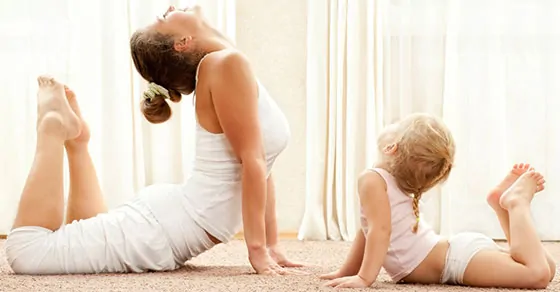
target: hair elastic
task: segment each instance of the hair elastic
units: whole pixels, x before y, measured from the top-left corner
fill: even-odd
[[[165,88],[155,83],[151,82],[150,82],[146,91],[143,92],[143,98],[148,100],[150,101],[158,95],[162,96],[166,99],[170,99],[169,91]]]

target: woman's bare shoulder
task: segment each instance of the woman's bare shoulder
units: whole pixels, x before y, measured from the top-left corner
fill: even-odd
[[[245,54],[238,50],[232,49],[225,49],[219,51],[208,54],[205,59],[207,63],[205,67],[207,67],[211,73],[209,77],[214,76],[219,76],[223,77],[224,73],[226,75],[244,73],[242,71],[251,70],[251,68],[249,60]]]

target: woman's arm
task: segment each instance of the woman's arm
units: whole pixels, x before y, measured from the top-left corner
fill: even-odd
[[[212,79],[211,94],[217,116],[224,132],[242,166],[242,209],[244,234],[251,263],[258,273],[265,273],[270,272],[271,260],[267,253],[266,242],[265,213],[266,205],[266,166],[258,115],[258,92],[256,79],[246,58],[240,53],[233,51],[219,52],[216,72]]]
[[[267,247],[272,248],[276,247],[278,243],[278,232],[276,212],[275,187],[273,177],[271,173],[267,180],[267,187],[266,208],[265,215],[266,235],[266,239]]]
[[[363,261],[360,269],[357,275],[369,286],[375,282],[384,261],[389,245],[391,233],[391,214],[390,205],[386,189],[386,184],[383,178],[377,172],[367,172],[360,177],[359,187],[358,185],[361,204],[368,223],[368,231],[366,238]]]
[[[267,188],[266,211],[265,218],[266,226],[266,230],[267,246],[269,250],[269,253],[274,261],[278,264],[283,267],[302,267],[305,265],[302,263],[296,262],[289,259],[278,243],[278,232],[276,210],[276,202],[275,187],[274,180],[272,174],[267,178]]]

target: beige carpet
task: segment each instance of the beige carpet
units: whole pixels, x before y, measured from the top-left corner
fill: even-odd
[[[159,273],[116,275],[74,275],[52,276],[19,276],[13,275],[6,263],[3,246],[3,241],[0,241],[0,291],[127,291],[131,292],[142,291],[277,291],[295,292],[304,291],[335,291],[322,286],[322,281],[318,279],[316,275],[336,268],[343,260],[351,243],[339,242],[310,242],[284,241],[283,244],[293,259],[305,261],[316,266],[303,269],[313,274],[306,276],[293,276],[275,277],[259,276],[252,274],[246,256],[245,247],[241,241],[235,241],[226,245],[221,245],[193,260],[191,267],[168,273]],[[382,274],[379,279],[379,283],[374,285],[376,291],[479,291],[483,289],[476,289],[446,286],[398,285],[387,283],[388,279],[387,275]],[[560,259],[560,243],[547,244],[556,259]],[[560,276],[549,286],[549,291],[560,291]],[[484,289],[487,291],[509,291],[501,289]],[[375,291],[371,288],[362,290],[356,289],[352,291]]]

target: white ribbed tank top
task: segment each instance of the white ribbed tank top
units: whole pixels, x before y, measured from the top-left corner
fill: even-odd
[[[194,164],[189,176],[179,191],[168,194],[154,194],[155,197],[159,197],[159,201],[150,203],[155,216],[165,225],[175,222],[181,224],[181,213],[187,213],[204,229],[223,243],[227,242],[242,229],[242,210],[241,201],[242,197],[241,174],[241,165],[235,155],[229,142],[224,134],[217,134],[206,131],[197,121],[196,126]],[[258,81],[258,109],[259,119],[266,159],[268,176],[277,157],[287,146],[291,135],[287,119],[275,102],[261,83]],[[188,237],[188,234],[169,234],[173,237]]]

